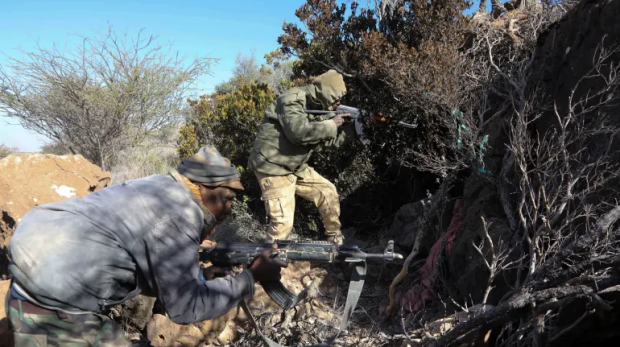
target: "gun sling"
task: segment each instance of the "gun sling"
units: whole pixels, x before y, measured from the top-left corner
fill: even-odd
[[[366,262],[362,261],[355,264],[352,274],[344,310],[340,326],[334,336],[323,343],[306,347],[327,347],[334,343],[340,334],[345,329],[350,318],[359,300],[364,284],[367,269]],[[301,300],[307,296],[307,291],[305,290],[297,296],[294,295],[279,282],[271,282],[262,284],[268,295],[284,309],[288,309],[293,307],[298,304]],[[263,334],[250,310],[244,300],[241,300],[240,305],[251,323],[261,337],[267,347],[287,347],[280,345]]]

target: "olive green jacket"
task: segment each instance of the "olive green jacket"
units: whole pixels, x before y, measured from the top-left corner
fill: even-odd
[[[344,92],[331,87],[326,83],[316,82],[304,87],[291,89],[279,96],[266,111],[251,153],[248,164],[249,168],[255,172],[268,175],[287,175],[293,173],[303,178],[303,170],[308,167],[307,162],[318,145],[337,147],[349,142],[355,137],[355,130],[352,123],[345,123],[339,129],[332,119],[335,113],[321,114],[309,114],[304,111],[308,109],[319,110],[325,110],[342,96]]]

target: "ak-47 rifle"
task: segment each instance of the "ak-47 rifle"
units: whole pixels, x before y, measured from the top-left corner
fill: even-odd
[[[334,111],[314,110],[305,110],[306,113],[317,114],[325,114],[334,113],[335,115],[342,114],[348,114],[347,118],[349,118],[354,121],[355,129],[360,140],[363,144],[367,144],[369,141],[365,134],[364,129],[369,120],[373,120],[374,122],[386,124],[392,122],[392,118],[384,116],[382,113],[373,113],[353,107],[344,105],[339,105]],[[416,128],[415,125],[407,123],[401,121],[397,121],[397,125],[408,128]]]

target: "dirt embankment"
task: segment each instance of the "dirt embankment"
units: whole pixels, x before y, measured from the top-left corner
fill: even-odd
[[[110,181],[110,174],[102,170],[79,155],[71,156],[58,156],[46,154],[29,154],[21,156],[10,155],[0,160],[0,279],[6,279],[8,260],[6,250],[11,235],[28,210],[39,205],[75,197],[81,197],[107,186]]]
[[[9,331],[4,304],[4,299],[9,287],[7,246],[13,233],[29,209],[42,204],[58,201],[74,197],[81,197],[98,190],[108,185],[110,181],[110,174],[102,170],[79,155],[71,156],[58,156],[46,154],[27,154],[23,155],[10,155],[0,160],[0,307],[0,346],[12,346],[12,337]]]

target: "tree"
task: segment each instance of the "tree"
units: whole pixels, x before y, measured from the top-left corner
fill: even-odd
[[[247,56],[240,52],[237,56],[235,61],[235,65],[232,72],[233,76],[229,80],[216,85],[215,89],[218,94],[226,94],[232,92],[242,85],[258,81],[261,76],[260,68],[255,58],[253,50],[250,55]]]
[[[64,53],[55,45],[49,49],[38,45],[34,51],[28,52],[23,51],[24,58],[11,57],[9,66],[0,69],[0,110],[10,117],[17,119],[23,127],[47,137],[73,154],[80,154],[105,169],[114,161],[116,153],[143,140],[154,132],[170,126],[176,126],[182,120],[187,107],[184,99],[193,82],[200,76],[208,72],[213,58],[198,58],[188,61],[174,53],[171,46],[159,44],[155,36],[144,37],[141,32],[134,38],[130,38],[126,32],[118,36],[111,28],[107,32],[93,37],[80,37],[82,42]]]

